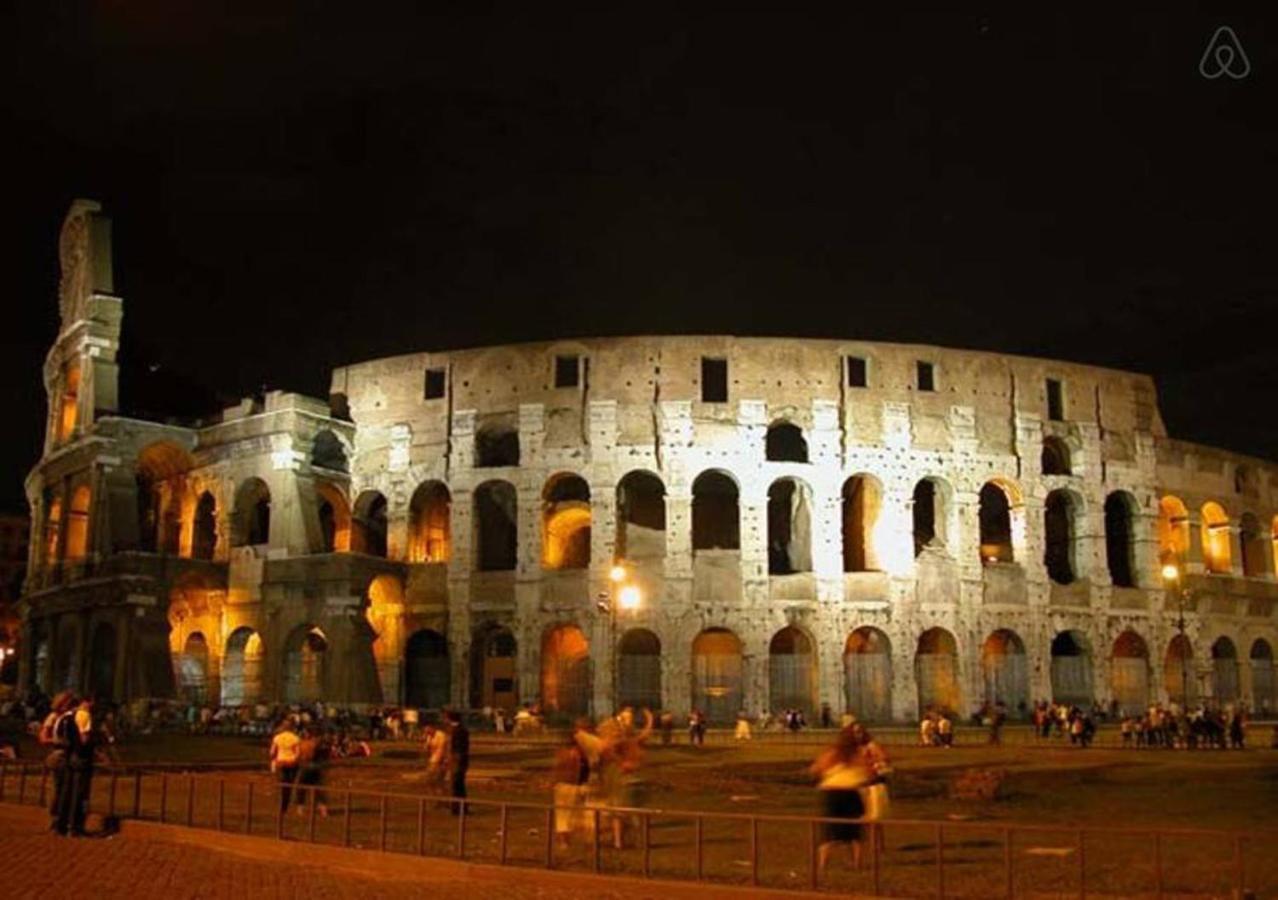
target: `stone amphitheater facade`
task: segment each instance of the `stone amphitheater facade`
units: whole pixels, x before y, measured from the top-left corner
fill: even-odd
[[[869,719],[910,719],[930,705],[964,713],[999,700],[1015,713],[1041,697],[1135,708],[1187,695],[1196,700],[1275,708],[1274,669],[1278,464],[1169,438],[1150,377],[1091,366],[939,347],[846,340],[674,335],[587,339],[402,355],[335,369],[327,401],[275,390],[195,424],[170,425],[120,416],[115,371],[124,304],[112,289],[109,222],[95,203],[76,201],[62,230],[61,329],[43,371],[50,409],[45,451],[26,481],[33,526],[23,616],[22,684],[90,691],[119,700],[174,696],[235,705],[256,700],[473,707],[539,702],[553,714],[605,713],[621,702],[709,712],[714,719],[784,707],[847,709]]]

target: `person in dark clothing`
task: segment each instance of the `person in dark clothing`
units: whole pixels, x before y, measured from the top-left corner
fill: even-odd
[[[466,776],[469,764],[469,732],[457,711],[449,711],[446,715],[450,733],[449,757],[448,762],[451,778],[451,795],[456,800],[463,800],[466,796]],[[465,809],[464,802],[454,802],[451,807],[451,814],[460,815]]]
[[[85,823],[92,782],[95,747],[92,719],[92,698],[84,698],[76,710],[60,717],[55,728],[55,738],[61,747],[65,748],[66,774],[57,801],[57,815],[53,829],[61,835],[84,836]]]

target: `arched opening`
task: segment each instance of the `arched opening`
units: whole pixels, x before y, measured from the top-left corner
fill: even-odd
[[[52,691],[69,690],[80,691],[81,658],[77,650],[79,638],[79,627],[73,619],[63,619],[58,625],[54,647],[52,682]]]
[[[262,698],[263,642],[257,632],[248,627],[239,627],[227,638],[221,675],[222,705],[233,706],[254,704]]]
[[[589,568],[591,548],[591,509],[589,488],[585,480],[576,475],[560,474],[548,480],[543,490],[542,566],[548,570]]]
[[[693,550],[739,550],[739,514],[737,485],[728,475],[717,471],[707,471],[698,476],[693,485],[692,518]]]
[[[943,548],[946,542],[945,527],[945,495],[942,484],[933,478],[925,478],[916,483],[912,497],[912,527],[915,556],[919,556],[927,548]]]
[[[1112,695],[1124,715],[1144,715],[1149,703],[1149,654],[1145,640],[1134,631],[1128,630],[1120,634],[1114,643],[1111,660],[1111,683]]]
[[[1113,585],[1120,587],[1136,587],[1134,575],[1135,570],[1134,549],[1135,544],[1133,523],[1136,506],[1134,498],[1126,492],[1114,491],[1107,496],[1104,509],[1107,568]]]
[[[325,668],[328,643],[323,631],[315,626],[306,624],[297,627],[291,633],[285,645],[284,670],[284,698],[286,703],[304,703],[324,698]]]
[[[812,642],[808,635],[794,626],[788,626],[775,633],[769,644],[769,693],[772,710],[798,709],[811,721],[818,705],[818,684],[817,661]]]
[[[1046,437],[1043,442],[1041,457],[1041,470],[1043,475],[1072,475],[1071,467],[1070,450],[1065,441],[1057,437]]]
[[[67,441],[74,435],[78,420],[78,399],[81,380],[81,370],[77,361],[70,361],[63,367],[59,414],[57,422],[57,434],[59,442]]]
[[[800,428],[790,422],[777,422],[768,428],[765,440],[765,456],[768,461],[807,463],[809,459],[807,443]]]
[[[1187,508],[1179,498],[1172,496],[1164,496],[1159,503],[1158,533],[1160,557],[1183,560],[1189,548],[1189,520]]]
[[[1187,636],[1178,633],[1169,643],[1164,662],[1164,689],[1170,701],[1183,706],[1193,702],[1197,692],[1193,672],[1193,655],[1192,646]]]
[[[1225,636],[1221,636],[1211,646],[1212,666],[1212,697],[1217,704],[1235,703],[1239,698],[1239,668],[1236,648],[1232,640]]]
[[[725,628],[708,628],[697,635],[692,644],[692,701],[694,709],[702,710],[710,723],[728,724],[734,721],[742,706],[742,644],[734,633]]]
[[[1252,703],[1254,708],[1266,719],[1278,706],[1278,693],[1276,693],[1276,684],[1272,646],[1264,638],[1258,638],[1253,643],[1249,652],[1252,681]]]
[[[1258,519],[1251,513],[1244,513],[1240,519],[1239,530],[1239,541],[1243,574],[1248,577],[1263,577],[1266,569],[1265,548]]]
[[[397,575],[381,574],[371,579],[366,590],[367,604],[365,611],[365,619],[369,627],[372,655],[382,696],[385,702],[396,702],[401,695],[402,655],[404,651],[403,634],[403,621],[406,605],[403,581]]]
[[[618,692],[620,705],[657,710],[662,708],[661,675],[661,643],[656,634],[645,628],[631,628],[622,635],[618,650]]]
[[[450,559],[451,537],[450,525],[451,509],[451,497],[447,487],[439,481],[428,481],[418,486],[410,501],[409,561],[419,563],[445,563]]]
[[[1044,564],[1051,579],[1060,584],[1069,584],[1076,580],[1077,575],[1075,551],[1076,520],[1079,513],[1077,499],[1069,491],[1053,490],[1046,498],[1044,512],[1044,527],[1045,541]]]
[[[581,629],[570,624],[550,628],[545,634],[542,643],[541,678],[542,704],[546,711],[574,717],[587,714],[590,709],[592,678],[589,644]]]
[[[472,639],[470,651],[471,676],[470,695],[471,708],[491,707],[512,710],[517,704],[516,664],[517,644],[510,629],[490,623],[477,630]]]
[[[91,497],[90,488],[86,485],[79,485],[72,494],[66,529],[66,547],[64,557],[67,562],[81,561],[87,556],[88,545]]]
[[[1068,630],[1057,633],[1051,644],[1051,684],[1054,700],[1059,703],[1089,708],[1095,701],[1092,660],[1090,646],[1085,635],[1078,630]]]
[[[633,471],[623,477],[617,486],[617,553],[619,557],[632,560],[659,559],[664,557],[666,549],[666,517],[664,484],[657,476],[642,471]]]
[[[58,562],[58,558],[62,519],[62,501],[50,491],[46,495],[44,533],[42,553],[44,565],[49,568]]]
[[[475,466],[483,468],[494,467],[514,467],[520,464],[520,445],[518,431],[512,427],[501,425],[489,425],[480,428],[475,437]]]
[[[215,559],[217,536],[216,513],[216,502],[210,491],[205,491],[200,496],[196,504],[192,538],[192,556],[197,559],[208,560]]]
[[[892,717],[891,698],[893,678],[890,641],[885,633],[873,627],[863,626],[851,632],[845,644],[843,660],[845,680],[845,697],[847,710],[860,720],[872,722],[889,721]]]
[[[768,525],[769,575],[784,575],[812,571],[810,512],[811,508],[811,491],[804,482],[792,478],[783,478],[773,482],[768,491]]]
[[[915,657],[915,674],[917,689],[919,715],[931,710],[956,713],[961,707],[961,695],[956,641],[951,633],[941,628],[932,628],[922,633],[918,641]]]
[[[233,515],[233,546],[262,545],[269,543],[270,535],[271,501],[269,488],[263,480],[253,477],[243,482],[237,491]]]
[[[1011,520],[1011,510],[1008,493],[1004,487],[996,482],[988,482],[982,488],[979,494],[980,555],[982,563],[1005,563],[1013,561],[1013,550]]]
[[[351,547],[351,518],[349,506],[345,494],[337,486],[325,481],[316,481],[315,488],[319,504],[318,511],[321,543],[320,553],[350,552]]]
[[[194,465],[194,461],[185,449],[170,441],[159,441],[146,446],[138,454],[135,474],[139,549],[145,552],[179,553],[181,541],[183,477]]]
[[[110,701],[115,699],[115,681],[117,646],[117,630],[111,623],[101,622],[94,628],[90,648],[89,667],[87,693],[100,700]]]
[[[177,661],[177,679],[180,696],[186,703],[203,704],[208,701],[208,669],[209,649],[204,635],[198,631],[188,635]]]
[[[379,557],[387,557],[388,504],[384,495],[377,491],[364,491],[357,499],[354,507],[352,519],[352,549],[356,552]]]
[[[410,707],[430,709],[440,709],[448,705],[450,700],[451,677],[447,640],[439,633],[428,628],[414,632],[407,642],[405,654],[405,704]]]
[[[506,571],[515,569],[517,561],[517,496],[515,488],[506,481],[490,481],[480,485],[474,492],[476,561],[479,571]]]
[[[875,529],[882,506],[882,489],[877,479],[867,475],[855,475],[844,483],[842,493],[842,531],[844,572],[876,571],[880,568],[874,540]]]
[[[981,666],[984,690],[984,703],[991,707],[1001,703],[1011,716],[1021,717],[1027,713],[1029,706],[1029,679],[1027,659],[1023,642],[1015,632],[1007,629],[999,629],[990,634],[983,643],[981,653]]]
[[[311,465],[318,468],[326,469],[333,472],[347,473],[350,469],[345,449],[341,441],[332,431],[324,430],[316,435],[312,446]]]
[[[1207,572],[1215,574],[1230,574],[1232,565],[1230,541],[1231,541],[1229,517],[1218,503],[1209,500],[1201,509],[1201,534],[1204,566]]]

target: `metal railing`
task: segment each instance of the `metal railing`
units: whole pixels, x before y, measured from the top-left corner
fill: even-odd
[[[590,872],[687,879],[728,884],[824,888],[818,862],[822,825],[849,824],[850,819],[638,807],[560,806],[533,802],[479,799],[293,784],[137,767],[99,767],[89,810],[103,815],[313,843],[553,869],[586,866]],[[966,896],[1019,896],[1020,880],[1033,881],[1033,891],[1119,896],[1220,895],[1222,887],[1236,898],[1278,890],[1278,832],[1169,828],[1078,827],[1015,823],[888,819],[864,824],[869,871],[859,871],[855,890],[879,897],[884,891],[905,895]],[[0,802],[49,803],[53,779],[45,766],[0,761]],[[576,815],[587,840],[587,860],[556,848],[556,811]],[[707,860],[707,846],[745,847],[747,856],[726,874]],[[615,818],[635,832],[636,844],[619,850],[602,843]],[[1047,850],[1063,862],[1054,867],[1040,856],[1032,865],[1017,862],[1017,851]],[[289,790],[305,816],[292,828],[280,793]],[[663,845],[654,841],[654,829],[691,831],[690,838]],[[1047,840],[1069,835],[1066,847],[1028,848],[1026,840]],[[338,813],[320,822],[319,808],[327,798],[339,798]],[[536,823],[525,835],[537,841],[514,841],[516,820]],[[1186,869],[1211,880],[1210,887],[1186,887]],[[475,830],[496,824],[496,834],[485,843]],[[772,870],[785,870],[785,877],[763,872],[767,847]],[[665,850],[666,866],[654,866],[654,854]],[[901,843],[899,835],[922,835],[921,841]],[[1148,878],[1130,877],[1147,864]],[[889,849],[887,835],[898,835],[897,847]],[[1209,851],[1207,866],[1192,856]],[[450,822],[438,824],[441,806]],[[769,828],[773,843],[760,837]],[[613,862],[605,868],[605,850]]]

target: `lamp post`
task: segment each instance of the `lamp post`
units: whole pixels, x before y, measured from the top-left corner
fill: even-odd
[[[619,712],[619,643],[617,633],[617,623],[618,609],[632,611],[639,607],[642,597],[639,586],[629,583],[629,571],[623,563],[617,561],[611,568],[609,574],[610,588],[599,593],[597,601],[597,610],[608,613],[611,671],[611,690],[613,705],[613,716]]]
[[[1181,642],[1178,646],[1178,652],[1183,652],[1187,643],[1186,634],[1186,625],[1184,613],[1185,592],[1181,583],[1180,569],[1174,558],[1168,557],[1162,568],[1162,574],[1167,590],[1175,594],[1177,602],[1177,618],[1175,623]],[[1182,705],[1187,713],[1189,705],[1188,688],[1189,681],[1188,661],[1182,656],[1180,662],[1182,681]]]

